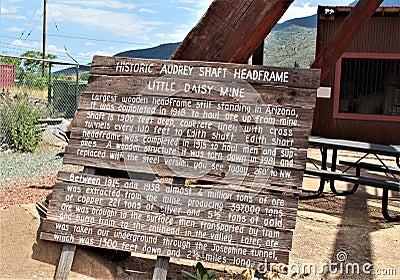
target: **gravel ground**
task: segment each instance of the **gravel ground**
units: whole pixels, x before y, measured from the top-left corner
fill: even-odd
[[[63,152],[64,148],[49,146],[47,147],[39,147],[35,153],[19,153],[8,151],[0,152],[0,187],[26,183],[33,179],[31,178],[51,176],[57,172],[62,167],[62,158],[59,154]]]
[[[0,207],[7,207],[8,205],[33,203],[45,200],[46,196],[51,193],[55,184],[58,171],[62,170],[70,172],[82,172],[83,166],[64,165],[62,164],[64,148],[46,145],[40,145],[33,154],[27,153],[19,153],[8,151],[0,152]]]

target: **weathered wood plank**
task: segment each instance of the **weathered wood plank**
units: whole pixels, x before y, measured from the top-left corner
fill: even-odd
[[[185,118],[186,108],[176,114],[181,114],[184,116],[172,116],[166,112],[163,114],[159,113],[155,114],[141,114],[137,113],[131,114],[106,113],[101,111],[85,110],[79,110],[74,121],[74,127],[80,127],[88,129],[104,129],[112,131],[139,132],[156,135],[186,136],[184,134],[180,135],[175,133],[176,129],[188,130],[193,129],[204,130],[213,132],[219,131],[225,134],[230,132],[238,135],[237,139],[239,140],[240,134],[259,135],[271,135],[271,140],[274,135],[284,137],[286,136],[298,138],[303,134],[307,134],[309,128],[304,124],[300,126],[298,120],[303,119],[303,123],[307,122],[303,117],[298,115],[301,111],[294,110],[290,113],[295,115],[288,117],[283,117],[283,122],[276,122],[278,117],[259,114],[255,115],[247,115],[239,120],[239,114],[236,120],[223,120],[233,115],[231,114],[223,115],[220,110],[212,111],[206,110],[198,112],[198,117]],[[211,139],[217,141],[224,140],[212,135],[195,137],[188,134],[187,138]],[[144,127],[149,126],[143,131],[138,131],[140,125]],[[298,132],[298,136],[293,134]],[[308,139],[308,134],[304,138]],[[155,129],[156,126],[161,129]],[[237,140],[234,138],[231,141]],[[258,120],[256,124],[255,120]]]
[[[127,218],[121,219],[117,217],[111,217],[107,218],[104,216],[100,217],[94,214],[78,214],[72,215],[72,221],[65,221],[65,215],[59,216],[64,213],[59,210],[53,212],[49,220],[59,224],[72,223],[70,230],[62,230],[64,234],[76,234],[74,225],[80,225],[87,228],[101,227],[103,229],[120,229],[140,233],[159,234],[179,237],[188,237],[187,232],[200,232],[203,234],[193,238],[198,239],[202,236],[207,239],[218,240],[229,243],[243,243],[249,232],[260,233],[264,230],[270,230],[279,231],[279,237],[275,239],[281,242],[275,244],[274,248],[287,248],[287,243],[291,238],[291,231],[295,226],[296,214],[282,214],[282,216],[254,215],[247,215],[232,214],[229,218],[236,217],[242,219],[251,219],[254,221],[259,221],[260,225],[253,225],[243,224],[239,221],[231,222],[224,222],[221,216],[221,220],[210,221],[210,219],[193,218],[189,218],[182,216],[177,216],[151,213],[139,211],[118,211],[116,215],[126,215],[136,217],[140,216],[144,219],[150,219],[153,221],[137,221],[131,218]],[[267,243],[267,238],[259,234],[253,234],[258,240],[258,245]],[[86,207],[77,204],[71,203],[72,209],[83,209]],[[89,211],[96,211],[98,214],[100,210],[99,206],[91,206]],[[53,207],[62,208],[62,203],[56,202]],[[230,230],[217,230],[210,227],[224,228]],[[277,226],[268,226],[268,224],[277,222]],[[235,226],[236,222],[241,224],[239,228]],[[235,230],[241,231],[239,232],[229,232]],[[264,221],[266,225],[263,225]]]
[[[293,1],[294,0],[281,0],[237,1],[227,9],[227,2],[222,0],[217,0],[212,2],[207,12],[186,37],[172,56],[171,59],[201,60],[210,61],[220,61],[245,63],[254,52]]]
[[[151,202],[157,202],[158,204],[154,210],[158,213],[164,212],[164,210],[174,195],[180,198],[174,199],[181,208],[180,212],[189,209],[193,204],[203,200],[205,205],[212,205],[216,210],[221,210],[225,203],[230,207],[230,211],[236,211],[234,207],[241,203],[259,206],[254,210],[261,213],[270,209],[279,209],[279,206],[273,205],[273,201],[277,200],[282,194],[275,192],[267,192],[261,189],[257,194],[256,190],[250,190],[233,186],[227,186],[224,188],[219,188],[215,186],[194,185],[174,187],[168,184],[131,179],[133,180],[126,180],[124,184],[137,186],[133,189],[127,188],[121,188],[66,182],[57,182],[55,188],[60,194],[55,195],[54,201],[62,201],[68,193],[75,193],[76,195],[70,197],[69,201],[79,203],[91,205],[100,205],[106,207],[112,207],[113,202],[123,209],[132,210],[133,208],[124,201],[136,203],[134,204],[140,204],[149,203],[149,197],[153,199]],[[285,200],[285,210],[294,213],[297,208],[297,197],[293,196],[288,196]],[[114,181],[124,182],[121,178]],[[210,203],[214,200],[221,203]],[[143,208],[137,207],[138,211]],[[226,213],[221,215],[225,218]],[[156,190],[150,189],[156,187]]]
[[[155,280],[164,280],[167,278],[167,274],[169,263],[170,258],[168,257],[161,256],[157,256],[155,267],[152,279]]]
[[[200,261],[206,261],[251,268],[256,268],[259,263],[263,264],[265,260],[276,263],[284,263],[288,262],[289,254],[289,250],[285,250],[261,247],[255,247],[252,245],[238,245],[222,243],[217,241],[196,241],[189,238],[168,237],[164,236],[137,234],[131,231],[124,231],[122,230],[117,232],[119,236],[128,236],[125,238],[110,238],[97,236],[93,237],[73,238],[69,235],[62,234],[62,231],[57,233],[45,231],[41,233],[41,238],[50,241],[58,241],[62,240],[66,243],[81,242],[80,245],[85,245],[95,247],[99,247],[117,250],[170,257],[185,258]],[[244,264],[235,263],[235,259],[242,259],[246,261]],[[55,222],[45,220],[44,225],[48,224],[54,227]],[[111,231],[107,233],[114,236],[114,231]],[[174,247],[165,245],[168,244],[175,245]],[[274,240],[270,240],[269,243],[273,243]],[[102,230],[101,234],[106,234]],[[169,249],[169,247],[178,249]]]
[[[109,96],[109,100],[116,95],[123,96],[141,96],[148,97],[152,101],[151,96],[156,99],[161,97],[189,99],[193,100],[193,104],[197,100],[210,100],[215,97],[215,101],[224,102],[236,102],[240,101],[241,104],[248,105],[258,104],[262,105],[281,106],[285,104],[298,108],[302,108],[311,109],[315,107],[315,90],[307,88],[301,88],[290,86],[275,87],[270,85],[258,84],[251,84],[240,82],[235,83],[231,82],[230,85],[243,90],[243,97],[237,98],[233,98],[224,94],[221,95],[221,86],[226,86],[225,80],[221,82],[215,81],[207,81],[201,80],[195,83],[194,80],[190,90],[185,92],[185,84],[188,80],[177,78],[167,77],[157,78],[137,77],[133,82],[131,77],[127,76],[97,76],[91,78],[91,82],[87,88],[87,92],[81,95],[89,94],[93,99],[98,96],[102,98]],[[163,95],[158,91],[148,90],[149,83],[154,81],[163,82],[175,82],[174,89],[176,90]],[[211,96],[203,94],[194,94],[192,91],[194,85],[205,85],[210,87]],[[99,96],[104,93],[106,96]],[[97,96],[92,94],[97,92]]]
[[[217,160],[225,162],[226,165],[229,162],[246,165],[250,163],[257,166],[264,166],[287,167],[290,160],[290,167],[296,169],[304,169],[307,155],[307,150],[304,148],[265,146],[252,146],[240,144],[232,145],[228,143],[219,145],[217,149],[213,150],[209,148],[212,142],[208,141],[202,141],[190,139],[187,143],[187,147],[182,147],[182,141],[176,142],[171,138],[167,137],[163,138],[159,137],[155,138],[158,142],[152,145],[145,143],[142,139],[146,136],[132,134],[138,141],[133,142],[121,140],[117,141],[113,141],[111,146],[107,140],[77,136],[73,135],[69,141],[70,145],[78,148],[94,146],[98,149],[106,149],[113,153],[122,152],[136,152],[141,155],[157,155],[161,150],[164,155],[168,155],[185,158],[197,158],[199,161],[208,160],[213,162]],[[116,133],[122,139],[129,135]],[[222,148],[224,147],[232,147],[233,151]],[[163,140],[169,141],[165,144],[161,144]],[[270,153],[270,155],[263,156],[263,153]],[[200,149],[194,147],[205,147]],[[247,151],[253,150],[251,154]],[[77,135],[77,130],[73,130]]]
[[[173,76],[179,80],[183,78],[192,79],[195,81],[198,79],[209,82],[224,82],[229,81],[242,84],[262,84],[268,86],[280,86],[304,88],[315,89],[319,87],[319,77],[320,71],[316,69],[286,68],[266,66],[256,66],[237,64],[215,62],[195,61],[167,61],[144,59],[136,59],[120,57],[114,57],[94,56],[91,66],[90,73],[95,74],[112,76],[119,75],[145,77],[162,77],[167,78]],[[175,74],[172,74],[174,69],[168,67],[173,67],[174,65],[183,67],[180,72],[177,70]],[[211,72],[204,75],[207,66]],[[164,65],[166,72],[162,71]],[[138,81],[132,81],[133,85]]]
[[[304,127],[308,124],[310,117],[310,103],[306,103],[310,98],[310,92],[308,90],[307,95],[302,97],[302,101],[296,104],[297,105],[304,101],[304,107],[291,107],[277,110],[277,106],[281,106],[281,104],[291,104],[290,100],[278,98],[280,105],[277,100],[274,105],[266,104],[248,104],[229,101],[209,101],[209,99],[193,99],[181,98],[174,96],[149,96],[141,94],[136,96],[133,95],[127,96],[106,93],[102,94],[86,92],[82,94],[79,109],[86,111],[95,111],[121,114],[140,115],[148,115],[174,117],[179,113],[179,117],[184,118],[195,119],[197,113],[203,117],[205,112],[214,116],[213,120],[220,121],[234,121],[238,123],[280,125],[295,126]],[[109,102],[96,101],[101,97],[105,99],[109,96],[116,99]],[[287,98],[295,98],[287,90]]]
[[[54,187],[58,189],[62,181],[67,185],[67,189],[78,194],[85,192],[89,195],[100,195],[104,192],[108,195],[119,190],[118,195],[127,199],[132,199],[138,193],[146,197],[150,194],[157,195],[160,197],[173,194],[186,195],[191,196],[197,194],[203,194],[206,198],[211,199],[224,200],[225,202],[240,203],[244,202],[251,203],[262,203],[263,207],[268,208],[275,208],[273,202],[280,199],[282,193],[274,191],[268,192],[262,189],[257,189],[247,188],[243,186],[221,185],[197,185],[199,184],[182,185],[174,187],[167,183],[162,183],[158,181],[150,182],[148,180],[115,178],[93,175],[89,176],[73,173],[59,172],[58,178],[61,182]],[[285,209],[297,209],[298,197],[286,195],[284,199]],[[87,185],[92,187],[86,189]]]
[[[58,183],[57,194],[52,202],[48,217],[60,221],[64,218],[70,218],[74,221],[93,226],[100,216],[109,225],[115,227],[121,227],[127,220],[126,229],[143,231],[142,226],[132,225],[133,220],[124,216],[134,217],[136,213],[140,213],[145,220],[140,221],[144,228],[148,226],[152,221],[149,222],[148,218],[168,217],[165,222],[169,227],[173,228],[186,227],[181,221],[187,222],[187,228],[196,228],[200,226],[200,222],[207,221],[212,223],[214,221],[225,222],[228,224],[239,222],[245,227],[262,228],[269,226],[267,223],[271,216],[280,220],[280,229],[289,229],[294,228],[297,210],[289,207],[282,209],[276,206],[267,206],[259,203],[257,200],[262,199],[268,201],[272,201],[275,196],[261,195],[254,197],[254,203],[242,202],[232,202],[220,200],[213,198],[202,197],[194,194],[193,197],[182,196],[178,199],[169,194],[162,197],[160,192],[155,194],[145,195],[144,192],[127,192],[131,196],[137,196],[133,198],[118,196],[105,196],[83,193],[73,193],[68,191],[65,184]],[[260,221],[266,220],[258,225],[253,222],[254,217],[259,217]],[[61,215],[66,211],[62,209],[67,207],[70,211],[67,217]],[[62,201],[67,195],[72,199],[66,203]],[[282,200],[282,203],[289,205],[290,201]],[[74,216],[73,211],[80,214]],[[93,191],[95,188],[86,188]],[[170,203],[172,200],[177,204]],[[188,213],[195,213],[189,216]],[[169,205],[175,205],[170,208]],[[146,209],[151,206],[150,210]],[[244,212],[240,212],[241,208]]]
[[[154,147],[158,143],[164,146],[179,145],[175,148],[189,148],[191,143],[194,149],[201,143],[207,144],[203,150],[224,150],[236,153],[239,148],[241,153],[245,153],[253,155],[259,155],[267,150],[276,148],[288,150],[293,149],[304,149],[307,147],[308,137],[307,132],[299,128],[295,128],[260,126],[254,128],[250,125],[242,126],[238,126],[234,124],[223,124],[210,121],[190,121],[184,120],[180,123],[176,124],[164,119],[157,119],[153,118],[154,123],[149,125],[145,124],[129,123],[113,123],[105,121],[87,120],[77,120],[78,126],[73,131],[72,138],[79,139],[85,139],[89,135],[98,135],[98,140],[109,141],[112,143],[107,148],[113,148],[116,143],[137,144],[143,143]],[[157,121],[167,122],[173,125],[156,125]],[[91,147],[90,143],[85,144],[83,142],[80,147]],[[196,149],[202,149],[200,146]]]
[[[238,243],[241,246],[250,246],[280,249],[281,250],[287,250],[289,242],[292,238],[294,227],[282,230],[271,227],[255,226],[256,227],[246,226],[234,226],[228,223],[220,222],[215,223],[216,226],[221,227],[230,228],[231,232],[227,231],[206,229],[197,226],[197,228],[188,226],[185,227],[175,228],[170,232],[158,232],[157,229],[165,230],[167,228],[162,225],[157,226],[146,224],[144,229],[132,229],[132,227],[123,228],[119,225],[115,226],[101,225],[97,223],[74,221],[67,221],[54,217],[44,223],[43,232],[64,235],[59,237],[69,236],[70,243],[81,244],[86,242],[80,238],[84,234],[101,243],[101,237],[106,237],[117,241],[117,244],[130,239],[134,242],[135,234],[142,236],[154,236],[159,239],[165,236],[180,239],[188,238],[194,242],[207,241],[212,242],[214,241],[220,244],[234,244]],[[249,243],[247,238],[249,229],[255,239],[251,239],[255,244]],[[213,224],[203,221],[203,225],[215,226]],[[114,245],[112,249],[123,249]],[[192,223],[196,221],[189,221],[185,219],[185,222]],[[52,239],[59,239],[57,235]],[[154,217],[148,214],[146,217]],[[141,245],[146,244],[143,241]],[[272,238],[274,242],[270,242]],[[149,232],[148,228],[152,229]],[[95,244],[95,242],[90,243]]]
[[[146,184],[153,183],[146,180],[135,178],[116,178],[97,175],[76,173],[71,172],[59,171],[57,179],[62,182],[89,186],[101,187],[101,190],[118,189],[122,192],[139,191],[153,194],[154,190],[146,189]],[[242,186],[225,185],[219,184],[215,185],[211,184],[207,185],[203,184],[200,185],[195,183],[186,186],[184,181],[183,183],[177,186],[181,188],[180,191],[185,193],[190,192],[189,194],[198,193],[201,189],[206,197],[224,197],[224,200],[235,202],[243,202],[241,195],[235,196],[237,195],[222,194],[226,192],[230,193],[235,192],[239,192],[239,194],[245,194],[254,198],[256,195],[267,195],[274,199],[280,198],[281,194],[273,192],[267,192],[263,190],[247,188]],[[173,193],[177,191],[171,184],[166,182],[155,181],[153,182],[160,185],[160,191],[165,191],[165,193]],[[292,196],[285,196],[285,208],[290,208],[297,209],[297,198]],[[263,200],[263,206],[272,206],[269,200]]]
[[[216,140],[201,138],[190,137],[190,134],[184,132],[179,138],[170,134],[144,134],[140,131],[141,127],[129,122],[117,124],[113,123],[101,125],[101,122],[91,122],[81,121],[82,126],[74,126],[71,133],[71,139],[77,141],[90,141],[80,143],[81,147],[95,147],[105,142],[111,141],[112,145],[108,145],[108,149],[119,149],[129,151],[138,151],[145,146],[148,147],[145,152],[152,153],[150,146],[155,147],[175,147],[177,152],[185,148],[187,152],[201,150],[207,151],[211,149],[216,152],[221,153],[225,155],[230,153],[257,156],[268,155],[285,157],[282,151],[291,151],[301,158],[308,148],[304,145],[307,140],[304,134],[304,138],[296,139],[293,138],[294,134],[302,135],[299,129],[294,129],[283,127],[267,127],[266,132],[267,136],[258,135],[255,133],[247,133],[239,136],[237,141],[230,142],[229,139],[225,140],[221,137]],[[204,121],[197,122],[183,120],[192,126],[204,126],[213,129],[212,122]],[[291,137],[284,136],[278,139],[293,139],[293,145],[282,145],[289,141],[277,141],[274,132],[277,135],[291,134]],[[152,126],[152,130],[164,129],[169,127],[160,125],[156,127]],[[238,128],[233,125],[228,124],[226,128],[234,129]],[[266,141],[255,141],[256,137],[250,138],[257,135],[260,140],[264,139]],[[136,145],[133,147],[128,147],[124,148],[121,144],[128,145]],[[261,125],[257,130],[266,130]],[[217,159],[221,157],[216,156],[209,159]],[[270,138],[271,142],[268,144],[268,133]],[[164,119],[159,121],[166,121],[172,124],[173,123]],[[216,129],[212,132],[222,131]],[[100,128],[94,129],[95,125]],[[110,130],[112,124],[114,129]],[[219,136],[215,132],[214,136]],[[248,139],[246,144],[246,135]],[[275,138],[275,142],[271,141]]]
[[[235,163],[224,164],[220,161],[202,161],[200,162],[196,159],[184,159],[179,157],[159,155],[153,156],[122,152],[116,154],[108,150],[94,148],[85,150],[72,146],[68,146],[65,155],[63,164],[73,164],[135,172],[141,172],[151,174],[156,174],[160,176],[171,177],[171,173],[189,178],[200,179],[223,184],[243,185],[253,187],[261,187],[276,189],[271,184],[282,186],[281,191],[288,192],[298,192],[293,189],[287,189],[288,186],[295,187],[301,186],[301,181],[303,174],[303,170],[264,167],[250,164],[247,166]]]
[[[131,151],[126,151],[119,148],[113,149],[107,149],[105,142],[95,142],[96,148],[83,149],[80,145],[82,141],[71,139],[70,144],[65,153],[64,162],[66,163],[76,159],[76,163],[86,164],[90,163],[84,158],[91,158],[104,162],[108,162],[116,169],[136,172],[135,168],[139,168],[140,170],[155,171],[152,167],[155,165],[165,165],[157,167],[160,171],[164,170],[168,171],[171,167],[177,175],[181,172],[190,177],[190,172],[195,179],[202,174],[207,172],[212,175],[221,177],[212,177],[218,180],[231,177],[239,179],[243,177],[255,178],[263,176],[265,179],[265,184],[281,184],[291,176],[296,176],[298,170],[304,170],[304,161],[300,160],[306,158],[306,151],[276,150],[286,155],[286,158],[281,155],[275,156],[253,156],[249,157],[245,154],[225,152],[218,153],[218,157],[210,158],[214,154],[195,151],[191,157],[191,150],[187,150],[187,156],[182,156],[182,154],[166,152],[162,155],[138,147]],[[142,168],[138,165],[146,165],[150,161],[154,163]],[[281,172],[289,172],[288,177],[281,175]],[[278,174],[274,175],[271,173],[274,168]],[[286,178],[281,180],[274,178],[276,177]],[[164,174],[159,176],[168,176]],[[292,153],[291,157],[288,153]]]
[[[64,244],[60,255],[59,263],[56,270],[54,277],[55,280],[64,280],[68,279],[68,276],[72,266],[76,249],[76,245],[72,244]]]
[[[75,173],[63,172],[59,171],[58,180],[65,183],[69,186],[81,186],[80,188],[70,187],[72,192],[80,193],[85,190],[85,186],[94,186],[85,191],[90,195],[94,191],[98,194],[119,190],[119,195],[129,199],[133,194],[138,192],[146,197],[149,194],[156,194],[162,197],[168,194],[186,195],[190,196],[196,194],[201,194],[210,199],[222,199],[227,202],[235,202],[239,203],[244,202],[252,203],[257,201],[265,207],[274,208],[273,201],[278,200],[281,196],[281,192],[277,191],[267,191],[263,189],[254,189],[243,186],[223,185],[219,184],[217,185],[191,184],[187,186],[183,184],[175,187],[170,184],[157,181],[151,182],[145,180],[133,178],[129,179],[119,178],[112,178],[103,176],[93,175],[89,176]],[[297,197],[286,195],[284,199],[285,201],[285,209],[297,209],[297,205],[298,201]],[[157,190],[152,187],[153,183],[156,184]],[[59,187],[58,183],[55,188]],[[268,197],[271,199],[264,199]]]

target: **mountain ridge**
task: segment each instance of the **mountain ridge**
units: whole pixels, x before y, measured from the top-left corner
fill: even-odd
[[[175,43],[169,43],[158,45],[159,46],[144,49],[132,50],[121,52],[114,55],[114,56],[121,57],[143,58],[152,59],[169,59],[169,58],[179,45],[181,43],[179,42]]]
[[[268,65],[287,67],[304,67],[308,68],[314,59],[316,30],[317,26],[317,15],[315,14],[310,16],[292,19],[284,22],[276,24],[265,40],[265,48],[264,52],[265,60]],[[125,56],[134,58],[167,59],[171,56],[180,43],[169,43],[150,48],[144,49],[126,51],[118,53],[114,56]],[[400,0],[385,0],[380,6],[400,6]],[[353,6],[359,1],[354,1],[348,5]]]
[[[303,27],[312,28],[316,28],[317,26],[317,14],[316,14],[309,16],[305,17],[297,18],[285,21],[286,22],[276,24],[272,30],[273,31],[278,31],[286,27],[291,25],[295,25]]]

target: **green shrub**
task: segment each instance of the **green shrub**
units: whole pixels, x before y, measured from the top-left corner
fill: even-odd
[[[41,105],[34,104],[26,100],[26,98],[20,96],[15,99],[8,98],[5,103],[2,104],[0,108],[0,116],[1,124],[0,122],[1,134],[7,141],[8,139],[10,145],[23,152],[34,152],[35,149],[41,138],[41,131],[38,125],[38,120],[42,117],[44,110]]]
[[[20,77],[23,79],[23,84],[27,87],[33,89],[39,90],[43,90],[47,88],[48,84],[47,78],[46,77],[42,77],[36,73],[28,72],[29,73],[24,73],[24,75]]]
[[[80,79],[84,81],[88,81],[90,76],[89,72],[82,72],[80,75]]]
[[[211,270],[207,270],[199,261],[196,266],[196,274],[193,274],[183,270],[181,270],[181,273],[183,277],[189,280],[216,280],[217,278],[215,271]]]

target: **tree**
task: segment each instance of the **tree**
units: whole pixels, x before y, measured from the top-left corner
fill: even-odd
[[[21,59],[19,58],[12,57],[0,56],[0,63],[3,64],[15,66],[16,68],[20,67],[21,63]],[[3,52],[2,54],[5,55],[7,54]]]
[[[26,72],[41,73],[42,62],[39,60],[24,60],[23,65],[23,67]],[[24,57],[37,59],[41,59],[43,56],[41,52],[35,51],[27,51],[20,56]],[[45,58],[51,60],[55,59],[58,57],[49,53]]]
[[[37,89],[42,90],[46,87],[48,82],[46,77],[42,77],[42,64],[43,62],[39,59],[42,59],[42,53],[37,51],[27,51],[20,56],[33,59],[21,59],[20,66],[17,71],[17,76],[21,84],[23,84],[28,87]],[[56,56],[50,54],[45,57],[51,60],[56,58]],[[49,69],[49,64],[47,64],[45,69]]]

